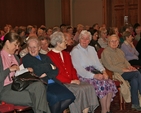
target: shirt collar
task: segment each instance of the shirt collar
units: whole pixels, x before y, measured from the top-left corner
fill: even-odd
[[[54,48],[51,50],[56,53],[60,53],[62,51],[59,51]]]
[[[3,49],[1,52],[7,56],[10,56],[8,57],[14,56],[10,54]]]
[[[78,47],[84,51],[88,51],[88,46],[87,48],[83,48],[79,43],[78,46]]]
[[[123,42],[127,45],[128,45],[130,44],[126,41]]]

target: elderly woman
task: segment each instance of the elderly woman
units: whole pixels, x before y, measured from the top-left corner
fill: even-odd
[[[88,108],[90,108],[89,110],[92,112],[94,112],[95,109],[98,105],[97,96],[96,98],[95,92],[92,86],[92,85],[85,83],[80,82],[78,79],[76,71],[72,64],[71,58],[69,53],[62,50],[66,49],[66,43],[65,38],[63,33],[59,32],[56,32],[51,35],[51,44],[55,47],[50,51],[49,51],[47,55],[50,57],[55,64],[59,70],[59,72],[57,76],[57,79],[63,83],[68,89],[72,91],[76,98],[74,102],[70,106],[70,112],[73,113],[88,113]]]
[[[79,38],[79,44],[75,47],[74,48],[71,52],[72,60],[73,64],[77,71],[80,81],[88,82],[88,83],[92,84],[95,90],[98,97],[99,97],[102,109],[102,112],[100,113],[111,113],[110,110],[110,106],[112,98],[113,96],[114,98],[115,94],[117,91],[116,87],[113,81],[109,79],[108,80],[108,76],[104,68],[101,64],[99,60],[96,52],[94,48],[88,45],[89,44],[92,37],[89,31],[84,30],[80,33]]]
[[[99,36],[98,43],[100,44],[101,48],[103,48],[107,47],[108,43],[107,42],[107,32],[106,28],[101,27],[99,30]]]
[[[139,105],[138,90],[141,95],[141,76],[140,72],[135,69],[135,68],[131,66],[129,62],[125,59],[125,56],[122,50],[118,48],[119,42],[119,37],[116,35],[110,35],[112,36],[108,37],[108,47],[106,47],[102,53],[102,62],[106,68],[114,72],[115,76],[116,77],[123,78],[123,79],[128,81],[129,82],[131,87],[130,92],[131,90],[131,96],[132,108],[138,111],[141,111],[141,107]],[[127,89],[123,89],[124,91]],[[127,99],[127,94],[126,97]]]
[[[19,61],[18,57],[14,54],[15,52],[18,48],[21,40],[18,34],[9,32],[5,35],[4,40],[1,45],[0,48],[1,48],[0,63],[0,97],[0,101],[4,101],[10,103],[18,105],[27,105],[32,107],[34,112],[37,113],[50,113],[50,111],[48,107],[48,104],[46,100],[46,89],[44,85],[40,82],[35,82],[31,84],[24,90],[20,92],[11,90],[12,79],[11,78],[15,73],[15,71],[19,70]],[[27,67],[28,71],[33,71],[32,68],[28,68]]]
[[[55,66],[54,64],[50,59],[50,58],[43,54],[40,54],[39,51],[41,47],[40,48],[40,43],[38,39],[33,37],[34,38],[29,38],[28,43],[27,41],[27,46],[29,53],[24,56],[22,60],[24,65],[24,67],[32,67],[35,74],[41,78],[45,81],[48,82],[47,94],[47,98],[51,112],[52,113],[62,113],[67,107],[68,109],[69,104],[71,104],[74,100],[75,98],[72,92],[67,89],[61,82],[56,79],[56,75],[58,74],[58,70]]]
[[[123,36],[125,40],[123,44],[121,45],[121,49],[124,53],[125,54],[125,58],[128,60],[131,65],[140,65],[141,67],[141,61],[138,57],[139,54],[135,47],[133,43],[133,39],[134,39],[131,33],[132,32],[126,31],[123,33]]]

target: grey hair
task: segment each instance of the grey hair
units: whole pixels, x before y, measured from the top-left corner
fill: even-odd
[[[116,37],[118,40],[119,41],[120,41],[119,36],[118,36],[115,34],[108,36],[108,42],[112,40],[111,39],[112,37]]]
[[[59,31],[55,32],[50,36],[51,40],[50,42],[55,48],[57,46],[57,42],[62,43],[62,42],[64,35],[62,32],[57,32]]]
[[[37,46],[40,46],[40,41],[37,37],[33,36],[31,38],[30,36],[27,42],[27,46],[29,46],[29,43],[31,42],[35,42],[39,45]]]
[[[86,30],[82,30],[79,36],[79,40],[80,39],[85,35],[88,35],[90,40],[92,39],[92,36],[90,32]]]

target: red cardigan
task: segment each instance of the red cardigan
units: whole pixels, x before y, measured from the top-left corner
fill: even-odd
[[[64,60],[64,63],[61,58],[60,53],[56,53],[52,51],[49,51],[47,55],[49,56],[56,66],[57,68],[58,66],[59,72],[57,76],[57,79],[61,81],[63,83],[70,83],[72,79],[73,80],[77,80],[76,79],[78,80],[77,73],[74,67],[73,66],[71,59],[71,57],[69,53],[64,51],[62,51],[63,56]]]

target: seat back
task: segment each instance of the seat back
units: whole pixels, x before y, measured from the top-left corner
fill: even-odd
[[[1,102],[0,107],[0,113],[14,113],[14,105],[13,104],[9,104],[4,102]]]
[[[101,53],[103,52],[104,48],[100,48],[97,52],[98,58],[101,59]]]

